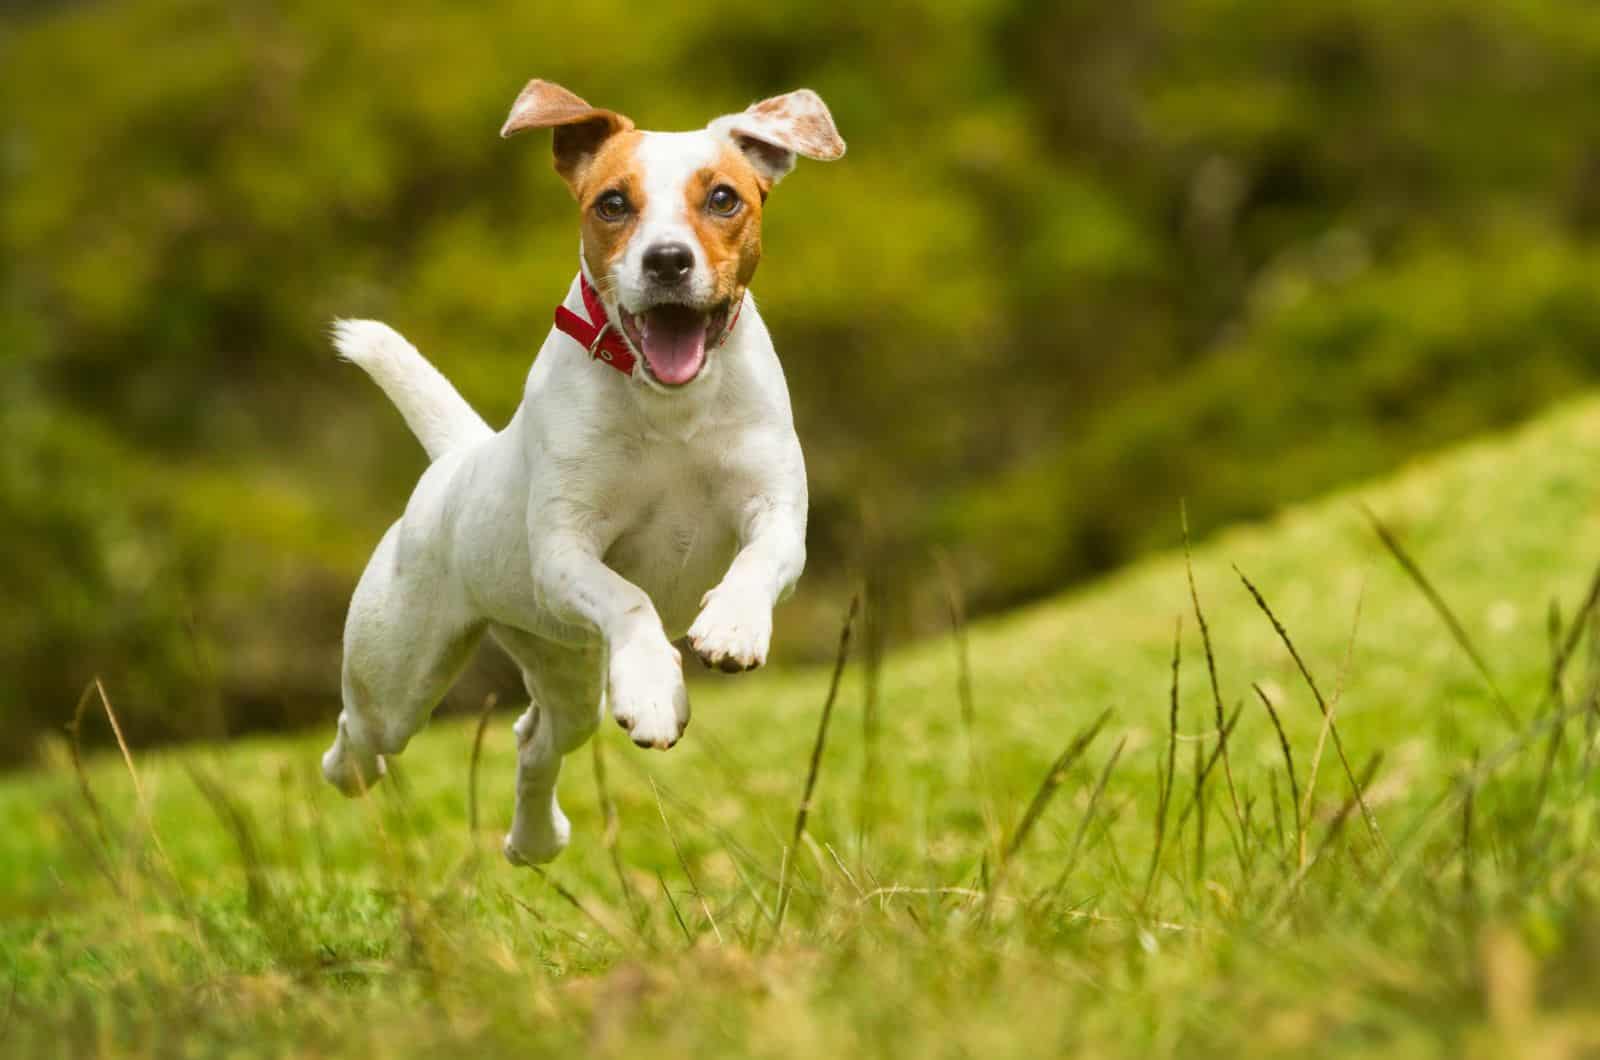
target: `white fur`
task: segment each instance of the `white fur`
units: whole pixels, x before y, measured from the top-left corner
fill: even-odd
[[[390,398],[432,459],[459,445],[489,436],[493,432],[441,373],[422,357],[413,345],[388,326],[375,321],[338,320],[332,328],[333,341],[342,358],[364,369]]]
[[[702,131],[672,133],[646,132],[641,136],[636,155],[643,178],[643,210],[627,247],[613,271],[619,303],[630,312],[642,311],[650,301],[643,265],[644,251],[662,243],[682,243],[692,249],[696,261],[689,278],[685,301],[704,302],[711,300],[715,283],[704,248],[699,244],[688,218],[688,202],[682,188],[697,171],[713,163],[722,145],[721,138]]]
[[[565,333],[550,331],[527,378],[522,403],[505,429],[492,433],[432,366],[394,331],[375,322],[341,321],[336,332],[339,351],[374,376],[434,457],[401,516],[381,541],[354,593],[345,631],[342,710],[336,739],[323,760],[324,775],[347,793],[357,793],[383,776],[383,755],[398,753],[425,721],[486,631],[518,662],[532,703],[516,727],[519,759],[515,816],[504,850],[517,864],[550,860],[564,847],[570,830],[554,795],[560,760],[591,736],[606,707],[641,746],[671,747],[690,717],[680,657],[671,641],[687,632],[691,646],[708,664],[732,670],[759,666],[767,655],[773,606],[790,592],[804,565],[807,483],[783,373],[753,299],[748,294],[736,325],[693,382],[668,391],[639,370],[630,378],[593,359]],[[661,182],[688,179],[689,160],[716,149],[719,133],[664,136],[646,164]],[[584,313],[576,278],[565,296],[567,308]],[[673,218],[651,218],[650,239]]]

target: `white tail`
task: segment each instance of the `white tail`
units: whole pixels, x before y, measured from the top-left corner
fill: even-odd
[[[336,320],[332,329],[333,342],[341,357],[361,367],[375,381],[395,405],[432,460],[460,445],[490,436],[492,431],[444,376],[398,333],[381,322],[366,320]]]

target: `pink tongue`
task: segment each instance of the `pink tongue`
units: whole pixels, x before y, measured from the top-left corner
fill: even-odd
[[[681,385],[694,379],[705,362],[706,317],[690,310],[671,307],[650,310],[644,314],[641,331],[643,353],[653,373],[660,382],[670,385]]]

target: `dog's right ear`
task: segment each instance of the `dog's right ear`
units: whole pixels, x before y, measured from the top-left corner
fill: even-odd
[[[554,159],[556,171],[574,188],[583,169],[605,141],[614,135],[634,128],[631,119],[612,111],[594,107],[562,86],[535,78],[529,82],[518,96],[501,130],[501,137],[508,137],[524,129],[554,128]]]

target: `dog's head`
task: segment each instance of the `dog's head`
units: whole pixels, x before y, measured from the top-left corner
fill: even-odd
[[[615,321],[640,355],[654,384],[679,387],[698,377],[711,349],[720,342],[761,258],[761,212],[770,189],[793,168],[797,156],[829,161],[841,157],[846,150],[824,102],[807,88],[756,103],[745,111],[717,118],[703,130],[676,133],[642,132],[625,115],[592,106],[559,85],[535,79],[522,89],[501,131],[503,137],[531,128],[553,128],[555,168],[574,194],[581,211],[581,246],[585,270]]]

